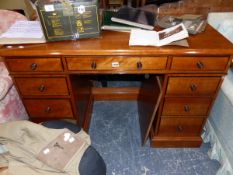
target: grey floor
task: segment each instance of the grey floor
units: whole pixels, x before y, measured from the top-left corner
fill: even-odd
[[[209,144],[202,144],[201,148],[197,148],[193,149],[189,148],[183,149],[174,149],[170,148],[168,149],[150,148],[148,143],[143,148],[140,143],[140,135],[137,111],[137,106],[136,102],[116,101],[112,102],[107,101],[103,102],[95,102],[91,122],[89,133],[91,134],[92,144],[99,152],[105,161],[107,168],[107,175],[215,175],[216,172],[220,165],[217,161],[211,160],[208,157],[207,152],[209,148]]]

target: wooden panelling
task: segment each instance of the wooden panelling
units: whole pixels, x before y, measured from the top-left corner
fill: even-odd
[[[139,90],[141,89],[134,87],[136,88],[93,88],[92,91],[94,98],[94,100],[99,101],[107,100],[111,101],[128,100],[137,100],[139,95]]]

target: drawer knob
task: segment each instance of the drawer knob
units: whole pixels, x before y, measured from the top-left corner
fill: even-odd
[[[91,68],[94,69],[96,69],[97,65],[96,62],[92,62],[91,64]]]
[[[183,131],[183,127],[180,125],[177,126],[177,131],[180,132],[182,132]]]
[[[189,112],[190,111],[190,107],[188,105],[184,105],[184,110],[185,112]]]
[[[190,88],[192,92],[195,92],[197,89],[197,85],[195,84],[191,84]]]
[[[48,106],[45,110],[46,113],[50,113],[52,110],[52,108]]]
[[[42,92],[45,90],[45,86],[44,85],[40,85],[38,88],[39,91]]]
[[[141,62],[137,62],[137,69],[142,69],[142,63]]]
[[[38,64],[34,63],[32,64],[31,65],[31,70],[34,70],[32,71],[36,70],[37,66],[37,65]]]
[[[203,69],[204,68],[204,64],[200,61],[199,60],[196,64],[197,68],[199,69]]]

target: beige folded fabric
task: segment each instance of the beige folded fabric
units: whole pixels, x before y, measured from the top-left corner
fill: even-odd
[[[11,175],[17,175],[21,174],[26,175],[69,175],[79,175],[78,166],[81,159],[85,151],[90,144],[90,139],[88,135],[82,131],[76,134],[66,129],[50,129],[38,124],[33,123],[28,121],[16,121],[10,122],[4,124],[0,124],[0,144],[5,145],[9,152],[9,154],[2,155],[0,158],[0,167],[7,162],[2,160],[4,159],[8,161],[8,173]],[[59,147],[64,147],[64,144],[68,144],[64,135],[64,133],[70,133],[70,137],[68,138],[68,142],[76,143],[75,144],[78,148],[72,149],[72,156],[63,160],[64,154]],[[51,156],[47,156],[46,159],[38,159],[40,153],[47,153],[44,155],[49,155],[49,151],[43,151],[48,148],[51,148],[50,153],[56,153],[61,155]],[[47,164],[50,157],[52,159],[56,158],[62,160],[55,166],[51,164]],[[58,146],[53,147],[58,140],[59,140]],[[58,153],[53,151],[59,149]],[[74,139],[78,141],[78,142],[71,141]],[[55,167],[58,165],[63,165],[60,167]],[[70,148],[71,144],[66,148]]]

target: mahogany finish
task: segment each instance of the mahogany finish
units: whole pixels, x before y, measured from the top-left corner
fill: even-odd
[[[46,119],[47,118],[53,119],[54,118],[73,118],[73,112],[72,114],[71,104],[69,100],[63,99],[25,99],[24,101],[27,111],[29,114],[31,118],[37,118],[37,117]]]
[[[76,115],[75,119],[76,119],[78,124],[81,126],[83,126],[84,130],[88,131],[89,127],[89,124],[91,116],[93,101],[92,87],[92,83],[88,77],[84,77],[76,76],[71,75],[70,78],[71,89],[72,97],[74,111]]]
[[[212,99],[211,98],[195,97],[197,98],[191,97],[182,97],[184,98],[176,97],[166,97],[165,100],[162,115],[198,115],[205,116],[208,114],[208,110],[210,105],[212,101]]]
[[[165,69],[166,67],[167,61],[167,57],[121,57],[117,56],[113,57],[93,57],[87,56],[89,57],[67,57],[66,59],[67,65],[67,69],[71,71],[73,70],[75,71],[79,70],[83,71],[98,70],[115,70],[119,71],[132,70],[142,70],[153,69],[151,70],[158,69]]]
[[[166,94],[169,95],[214,95],[216,92],[220,82],[221,82],[221,77],[170,77],[168,81],[168,85]]]
[[[159,106],[160,101],[162,96],[162,83],[159,77],[157,76],[150,76],[148,79],[144,80],[144,81],[139,93],[138,103],[139,119],[140,126],[141,132],[141,136],[142,144],[145,144],[149,134],[152,123],[154,121],[157,110]]]
[[[94,97],[94,100],[98,101],[105,100],[110,100],[108,101],[117,100],[138,100],[139,93],[140,89],[136,87],[128,88],[94,88],[96,87],[92,88],[92,93]]]
[[[189,70],[196,71],[224,71],[226,68],[227,67],[229,58],[227,57],[173,57],[172,66],[171,64],[171,69],[174,70],[191,71]]]
[[[186,48],[177,46],[149,47],[134,46],[134,47],[128,45],[129,41],[129,33],[107,31],[103,31],[101,36],[99,38],[83,39],[76,41],[54,42],[44,44],[24,45],[23,48],[16,45],[9,48],[9,47],[4,46],[1,48],[0,55],[3,56],[17,57],[21,56],[21,59],[28,57],[37,57],[41,58],[42,56],[45,58],[51,57],[70,56],[127,56],[131,57],[134,56],[166,56],[170,55],[175,56],[212,56],[216,57],[218,56],[222,57],[225,56],[227,57],[232,54],[232,44],[227,40],[220,34],[209,25],[206,28],[205,32],[199,34],[188,38],[188,42],[190,47]]]
[[[185,118],[179,118],[165,117],[161,119],[159,130],[159,136],[180,136],[180,137],[184,136],[188,137],[189,136],[199,136],[200,133],[202,128],[202,124],[204,120],[204,118],[193,117]]]
[[[11,47],[3,46],[0,50],[0,54],[4,59],[25,106],[28,113],[32,121],[41,121],[49,119],[71,118],[76,119],[77,123],[83,126],[85,130],[88,130],[94,100],[138,100],[139,120],[141,129],[142,143],[146,141],[147,137],[150,131],[151,146],[156,147],[199,147],[202,141],[200,135],[201,131],[216,97],[224,75],[226,74],[233,56],[233,45],[210,26],[207,26],[206,31],[202,33],[188,38],[189,47],[170,46],[156,47],[142,47],[136,46],[132,47],[128,45],[129,33],[104,31],[100,38],[84,39],[76,41],[54,42],[43,44],[26,45],[20,46],[16,45]],[[106,88],[94,87],[93,77],[104,74],[148,74],[141,81],[141,87],[123,87]]]
[[[58,71],[62,71],[62,67],[61,60],[60,58],[55,58],[51,59],[47,58],[32,58],[28,59],[20,58],[21,59],[15,58],[11,58],[13,59],[7,60],[7,63],[10,71],[15,72],[39,72],[52,71],[50,72]]]
[[[22,95],[38,95],[42,96],[51,95],[69,95],[69,93],[66,80],[65,78],[44,78],[40,77],[36,78],[35,77],[31,78],[22,78],[17,77],[16,79],[15,77],[15,81],[19,90]]]

